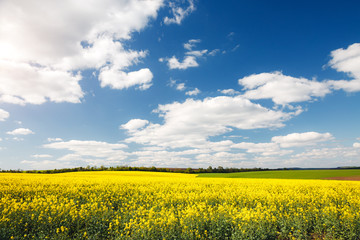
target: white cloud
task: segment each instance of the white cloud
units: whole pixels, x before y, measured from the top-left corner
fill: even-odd
[[[18,128],[12,131],[8,131],[7,134],[12,135],[25,135],[34,134],[34,132],[29,129],[25,128]]]
[[[196,45],[196,44],[201,42],[201,40],[199,39],[190,39],[187,43],[183,43],[185,44],[183,45],[186,50],[191,51]]]
[[[69,163],[60,162],[52,160],[43,160],[39,161],[29,160],[24,160],[20,162],[22,163],[21,164],[28,166],[31,166],[29,167],[30,169],[39,170],[58,169],[65,168],[78,167],[78,165],[69,164]]]
[[[216,167],[218,166],[235,167],[239,167],[242,161],[247,159],[245,154],[241,153],[240,153],[218,152],[217,153],[211,154],[200,154],[196,156],[197,163],[201,166],[203,167],[212,166]]]
[[[241,93],[233,89],[225,89],[223,90],[217,90],[220,92],[227,95],[234,95],[239,94]]]
[[[258,153],[264,156],[281,156],[291,154],[294,150],[284,150],[280,148],[298,147],[315,145],[320,142],[328,141],[333,139],[333,136],[329,133],[325,133],[323,134],[315,132],[306,132],[304,133],[295,133],[289,134],[285,136],[276,136],[272,137],[271,142],[267,143],[260,143],[244,142],[233,144],[230,148],[241,149],[245,149],[249,153]]]
[[[64,141],[60,138],[47,138],[47,141],[49,142],[53,142]]]
[[[117,163],[122,160],[126,158],[128,154],[121,149],[127,148],[127,145],[118,143],[114,144],[109,143],[105,142],[95,141],[89,141],[71,140],[69,141],[55,142],[43,145],[43,147],[53,149],[61,149],[71,151],[73,152],[62,157],[58,160],[67,162],[80,160],[85,162],[95,160],[97,159],[105,162],[112,163]]]
[[[156,17],[157,11],[162,6],[162,0],[157,0],[145,1],[141,0],[125,1],[117,1],[113,0],[103,1],[91,1],[79,0],[75,4],[71,1],[53,1],[41,0],[31,4],[24,0],[20,0],[14,1],[6,0],[1,2],[0,15],[1,26],[0,30],[1,40],[0,44],[3,57],[19,60],[41,60],[40,64],[56,63],[64,57],[75,56],[87,49],[80,46],[83,41],[93,44],[100,38],[104,36],[111,37],[116,40],[121,39],[130,39],[132,32],[140,30],[146,26],[150,18]],[[39,18],[40,15],[45,18]],[[21,38],[18,36],[27,36]]]
[[[185,84],[186,83],[179,83],[178,85],[177,83],[176,89],[180,91],[182,91],[186,89]]]
[[[54,156],[47,154],[35,154],[30,157],[34,158],[51,158]]]
[[[164,124],[155,124],[151,123],[143,129],[133,132],[129,132],[130,136],[126,142],[134,142],[159,146],[178,147],[195,147],[201,145],[207,144],[208,137],[220,135],[232,131],[232,128],[243,129],[276,128],[284,126],[283,122],[291,118],[301,112],[292,112],[288,113],[280,111],[270,110],[241,97],[236,97],[218,96],[220,97],[208,98],[200,100],[187,99],[184,103],[175,102],[171,104],[161,105],[154,112],[159,113],[160,117],[164,118]]]
[[[208,55],[213,56],[217,55],[216,54],[220,52],[220,49],[215,49],[211,51],[210,51]]]
[[[13,137],[12,140],[16,141],[20,141],[18,142],[23,141],[26,139],[19,137]]]
[[[243,86],[246,91],[243,96],[250,99],[272,99],[273,102],[277,104],[285,105],[290,103],[308,101],[313,99],[317,97],[323,97],[330,92],[327,84],[313,80],[309,80],[304,78],[296,78],[289,76],[284,75],[280,72],[274,72],[268,73],[254,74],[243,78],[238,80],[239,84]]]
[[[57,67],[65,70],[70,69],[81,69],[94,68],[99,69],[105,66],[110,66],[119,69],[124,69],[135,64],[139,63],[141,59],[146,57],[148,53],[147,51],[140,51],[126,50],[121,42],[117,41],[111,37],[107,36],[99,36],[91,45],[83,48],[79,54],[75,56],[67,57],[63,58],[61,62],[57,63]]]
[[[351,80],[334,80],[328,81],[329,85],[336,90],[342,89],[348,92],[355,92],[360,91],[360,43],[355,43],[351,45],[346,49],[341,48],[331,52],[331,56],[332,58],[329,63],[330,66],[338,71],[347,73],[351,77],[355,79]]]
[[[242,142],[233,145],[232,148],[246,149],[248,153],[260,153],[264,156],[268,156],[273,155],[281,156],[292,153],[294,151],[288,150],[282,150],[280,149],[278,144],[274,143],[256,143],[246,142]]]
[[[182,62],[178,62],[180,61],[174,56],[166,60],[168,61],[168,67],[171,69],[186,69],[190,67],[195,67],[199,66],[199,65],[196,60],[196,57],[192,56],[186,56]]]
[[[326,133],[310,132],[307,132],[303,133],[295,133],[289,134],[285,136],[276,136],[272,137],[271,141],[280,144],[280,146],[284,148],[295,147],[307,146],[314,145],[320,142],[329,141],[333,139],[333,137],[330,133]]]
[[[79,84],[82,76],[81,71],[92,68],[105,71],[112,69],[117,73],[125,71],[127,67],[135,64],[147,54],[143,51],[133,51],[124,49],[122,41],[130,39],[132,32],[139,31],[145,27],[150,19],[156,17],[158,9],[163,5],[163,0],[148,0],[118,1],[114,0],[100,1],[57,1],[40,0],[30,4],[27,0],[5,0],[0,2],[0,102],[19,104],[40,104],[46,101],[79,103],[84,94]],[[109,85],[123,88],[140,85],[140,89],[149,88],[151,79],[148,70],[144,80],[134,79],[125,74],[120,74],[122,84],[116,83],[114,79],[105,81],[114,83]],[[143,69],[137,72],[144,73]]]
[[[183,91],[188,88],[186,87],[185,83],[178,82],[177,80],[170,79],[169,84],[170,87],[174,87],[177,88],[175,89],[179,91]]]
[[[192,162],[188,157],[180,156],[182,155],[178,152],[166,151],[163,150],[159,151],[140,151],[131,153],[137,158],[131,163],[138,166],[149,166],[170,167],[179,167],[190,166]]]
[[[189,55],[197,57],[201,57],[206,54],[207,54],[208,50],[206,49],[202,50],[199,50],[189,51],[184,54]]]
[[[104,67],[101,71],[99,77],[100,82],[102,87],[110,86],[113,89],[121,89],[128,88],[134,86],[139,86],[138,88],[142,90],[146,90],[152,85],[151,80],[152,82],[153,75],[151,71],[147,68],[127,73],[113,68]]]
[[[5,121],[10,115],[8,112],[2,109],[0,109],[0,121]]]
[[[360,62],[360,43],[355,43],[351,45],[346,49],[341,48],[331,52],[331,56],[332,58],[329,63],[330,66],[338,71],[344,72],[355,78],[360,78],[360,68],[359,70]]]
[[[220,152],[230,151],[231,149],[231,147],[234,143],[230,140],[224,140],[222,141],[208,141],[204,143],[206,144],[201,145],[200,144],[196,150],[200,150],[202,152],[197,152],[197,154],[202,153],[206,153],[217,152],[222,151]]]
[[[224,163],[228,166],[233,164],[235,162],[239,163],[239,160],[245,159],[246,157],[244,153],[232,153],[228,152],[233,142],[229,141],[222,141],[218,142],[209,142],[205,145],[199,148],[188,149],[179,151],[172,151],[168,149],[161,147],[157,146],[143,147],[141,151],[136,151],[131,154],[137,158],[131,163],[136,165],[145,166],[150,166],[155,165],[159,166],[176,167],[182,167],[186,166],[193,167],[208,167],[209,165],[216,166],[223,165]]]
[[[356,148],[360,148],[360,143],[357,142],[353,144],[353,147]]]
[[[324,162],[326,162],[327,166],[332,167],[344,166],[359,165],[360,150],[354,148],[340,147],[336,147],[332,148],[321,148],[313,149],[291,156],[291,158],[282,164],[294,165],[298,165],[308,167],[320,167],[324,166]]]
[[[238,135],[227,135],[229,136],[225,136],[223,137],[230,138],[238,138],[249,139],[249,137]]]
[[[186,91],[184,90],[188,89],[185,84],[186,83],[178,83],[178,81],[171,79],[170,78],[170,83],[168,84],[172,87],[174,87],[177,89],[175,90],[182,91]],[[194,96],[200,93],[201,92],[198,88],[194,88],[196,89],[190,90],[185,92],[185,95],[192,96]]]
[[[131,120],[125,124],[121,125],[121,128],[129,131],[130,132],[134,132],[144,127],[149,124],[149,122],[148,120],[138,119],[133,119]]]
[[[165,17],[164,19],[164,23],[168,25],[171,24],[175,23],[177,24],[181,24],[181,23],[185,17],[186,17],[190,14],[195,10],[195,6],[193,0],[188,0],[188,7],[185,9],[179,6],[177,6],[175,2],[170,2],[169,5],[171,9],[173,16],[174,17]]]
[[[20,63],[0,60],[0,102],[10,103],[23,105],[27,103],[36,104],[41,104],[47,101],[60,102],[66,102],[79,103],[81,98],[83,97],[83,93],[79,84],[78,83],[81,79],[81,75],[74,75],[71,73],[66,71],[56,70],[46,67],[40,67],[32,66],[28,63]]]
[[[351,81],[345,80],[332,80],[328,81],[329,84],[333,89],[338,90],[342,89],[343,90],[347,92],[355,92],[360,91],[360,79],[356,79],[354,80],[349,80]]]
[[[185,94],[189,96],[194,96],[198,95],[201,91],[197,88],[196,88],[193,90],[187,91]]]
[[[186,69],[190,67],[197,67],[199,66],[198,61],[197,63],[198,58],[206,58],[206,56],[215,56],[217,52],[217,50],[216,49],[210,52],[206,49],[200,50],[193,50],[197,43],[201,42],[201,40],[199,39],[190,39],[188,42],[183,45],[184,47],[187,51],[185,52],[185,56],[182,62],[175,56],[173,56],[170,58],[159,58],[159,61],[162,62],[167,61],[167,64],[170,69]]]

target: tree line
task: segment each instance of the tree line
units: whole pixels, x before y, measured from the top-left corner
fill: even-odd
[[[1,170],[1,172],[20,173],[31,173],[48,174],[59,173],[72,172],[95,171],[138,171],[161,172],[185,173],[193,174],[202,173],[229,173],[238,172],[261,171],[267,171],[272,169],[264,168],[225,168],[221,166],[215,167],[210,166],[207,168],[158,168],[153,166],[151,167],[142,167],[120,166],[111,167],[99,166],[101,167],[93,166],[89,166],[85,167],[65,168],[60,169],[44,170],[23,170],[19,169],[15,170],[9,169],[11,170]]]

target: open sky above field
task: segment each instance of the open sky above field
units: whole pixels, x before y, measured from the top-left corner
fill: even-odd
[[[335,1],[315,1],[255,0],[233,1],[177,0],[88,0],[66,1],[44,0],[1,0],[0,5],[0,169],[49,169],[92,165],[101,166],[122,165],[168,167],[206,167],[210,166],[237,167],[331,167],[360,165],[360,2],[351,0]]]

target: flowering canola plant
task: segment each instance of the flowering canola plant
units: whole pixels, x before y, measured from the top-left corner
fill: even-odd
[[[242,179],[198,178],[194,175],[170,173],[136,172],[84,172],[53,174],[36,174],[0,173],[0,239],[360,239],[360,182],[312,180]]]

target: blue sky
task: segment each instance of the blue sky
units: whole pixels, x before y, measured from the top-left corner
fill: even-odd
[[[331,167],[360,165],[360,31],[360,4],[355,1],[229,1],[225,2],[192,0],[75,1],[60,1],[39,0],[35,2],[4,0],[0,5],[0,169],[47,169],[82,166],[106,166],[209,167]]]

